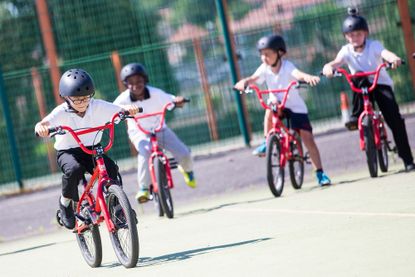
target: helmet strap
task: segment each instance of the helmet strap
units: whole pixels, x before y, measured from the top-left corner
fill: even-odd
[[[277,58],[275,62],[273,62],[275,63],[270,66],[272,67],[276,67],[280,61],[281,60],[281,56],[278,50],[277,51]]]
[[[365,49],[364,48],[366,44],[366,37],[362,45],[360,45],[356,47],[354,47],[354,51],[361,49]]]

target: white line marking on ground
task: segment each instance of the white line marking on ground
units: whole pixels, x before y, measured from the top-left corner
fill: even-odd
[[[304,214],[327,215],[335,215],[358,216],[371,216],[376,217],[374,216],[394,217],[415,218],[415,213],[400,213],[378,212],[350,212],[334,211],[312,210],[300,210],[278,209],[246,209],[228,208],[224,211],[237,212],[243,212],[241,213],[250,212],[262,212],[275,213],[298,214]]]

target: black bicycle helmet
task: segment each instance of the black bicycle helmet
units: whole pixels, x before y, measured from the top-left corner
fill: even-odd
[[[64,73],[61,78],[59,84],[59,92],[61,97],[66,97],[85,96],[94,95],[95,91],[94,83],[91,77],[87,72],[82,69],[70,69]]]
[[[286,46],[284,40],[281,36],[277,35],[271,35],[263,37],[257,41],[257,47],[258,51],[260,51],[264,49],[271,49],[277,52],[279,50],[283,51],[285,54],[286,50]]]
[[[344,20],[342,27],[342,31],[344,34],[347,33],[354,31],[363,30],[369,32],[368,24],[367,23],[364,17],[360,16],[357,8],[350,8],[349,6],[348,11],[349,16]]]
[[[134,75],[138,75],[142,76],[145,80],[146,83],[148,83],[149,79],[145,69],[143,65],[139,63],[132,63],[125,65],[122,69],[120,75],[121,79],[126,86],[127,84],[127,78]]]

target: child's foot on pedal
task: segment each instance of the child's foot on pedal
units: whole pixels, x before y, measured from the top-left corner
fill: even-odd
[[[70,203],[67,207],[62,204],[60,200],[59,201],[60,217],[61,221],[66,228],[69,229],[73,229],[75,226],[75,215],[72,207],[72,203]]]
[[[265,141],[257,147],[252,153],[252,155],[258,156],[260,157],[265,156],[266,152],[266,141]]]
[[[345,127],[350,131],[357,130],[358,128],[358,119],[356,117],[352,116],[351,116],[348,122],[345,123]]]
[[[135,197],[139,204],[141,204],[145,203],[150,200],[150,194],[148,190],[149,189],[140,189],[137,193]]]
[[[179,165],[178,168],[180,172],[181,172],[184,177],[184,179],[186,183],[189,187],[194,188],[196,187],[196,180],[195,180],[193,171],[186,172],[183,168],[183,167]]]

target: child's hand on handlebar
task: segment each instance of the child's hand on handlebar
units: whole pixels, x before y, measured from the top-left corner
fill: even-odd
[[[185,103],[189,101],[190,100],[188,100],[182,96],[176,96],[173,102],[174,102],[175,106],[180,108],[184,106]]]
[[[45,125],[41,124],[43,123],[40,123],[36,124],[35,128],[35,132],[38,136],[43,137],[48,137],[49,135],[49,127]]]
[[[234,85],[234,89],[238,90],[239,91],[244,91],[246,88],[248,84],[247,83],[245,79],[243,79],[239,81]]]
[[[315,86],[316,85],[320,82],[320,78],[318,76],[308,75],[308,74],[304,76],[304,81],[311,86]]]
[[[391,64],[391,68],[394,69],[395,69],[401,65],[402,63],[402,62],[401,58],[398,57],[389,64]]]
[[[329,78],[333,77],[334,68],[329,64],[327,64],[325,65],[324,66],[322,71],[323,75],[324,75]]]
[[[142,108],[135,105],[128,105],[130,106],[125,106],[124,109],[128,111],[131,116],[132,114],[132,116],[140,112],[142,112]]]

